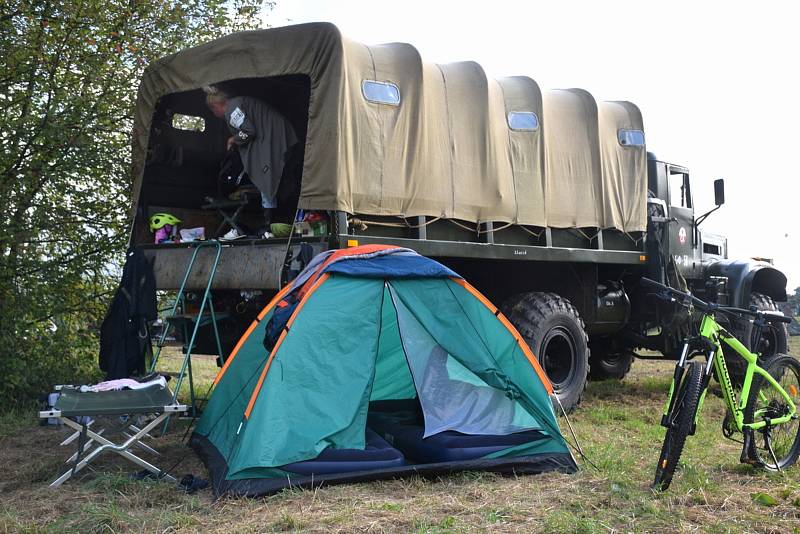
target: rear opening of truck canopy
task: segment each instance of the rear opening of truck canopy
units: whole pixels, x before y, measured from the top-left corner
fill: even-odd
[[[305,146],[297,208],[379,216],[429,216],[479,223],[493,221],[540,227],[616,229],[629,234],[646,230],[647,169],[642,118],[637,106],[627,102],[597,102],[586,90],[570,89],[542,92],[531,77],[488,78],[476,63],[433,64],[423,62],[415,48],[403,43],[367,46],[345,39],[331,23],[312,24],[236,33],[159,60],[148,67],[139,88],[133,139],[135,242],[146,242],[146,217],[158,211],[183,210],[183,216],[203,218],[198,206],[216,189],[216,177],[228,132],[204,105],[203,86],[216,85],[232,95],[249,95],[265,100],[289,119]]]

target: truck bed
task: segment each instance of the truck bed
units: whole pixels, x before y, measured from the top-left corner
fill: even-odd
[[[396,217],[358,216],[352,218],[338,211],[335,228],[350,228],[350,234],[338,234],[335,239],[343,246],[378,243],[389,244],[411,248],[423,255],[436,258],[444,257],[495,260],[539,261],[544,262],[565,262],[642,265],[646,260],[643,233],[627,235],[617,230],[540,228],[500,223],[482,223],[477,231],[470,229],[476,226],[469,223],[424,217],[406,218],[407,227],[397,222],[403,220]]]
[[[280,272],[286,253],[287,239],[258,240],[241,239],[224,243],[213,285],[214,289],[240,290],[245,289],[278,289]],[[180,286],[194,250],[191,243],[184,244],[140,245],[146,256],[152,258],[157,290],[177,290]],[[194,268],[187,282],[187,289],[204,289],[215,257],[214,248],[204,248],[198,252]],[[315,255],[328,249],[328,244],[317,238],[308,241]],[[299,249],[302,239],[293,239],[291,245],[296,254]]]

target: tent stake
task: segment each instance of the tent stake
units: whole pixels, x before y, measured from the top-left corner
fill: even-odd
[[[600,471],[600,470],[586,455],[582,449],[570,421],[564,408],[558,396],[554,393],[552,396],[555,398],[561,410],[562,414],[564,418],[567,423],[569,430],[573,438],[575,444],[574,447],[580,455],[586,462],[597,470]],[[573,455],[573,460],[577,463],[577,462]]]

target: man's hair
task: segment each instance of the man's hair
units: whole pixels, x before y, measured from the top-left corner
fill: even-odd
[[[223,91],[214,86],[207,86],[203,88],[203,89],[206,94],[206,102],[207,106],[211,107],[212,105],[221,104],[225,103],[230,97]]]

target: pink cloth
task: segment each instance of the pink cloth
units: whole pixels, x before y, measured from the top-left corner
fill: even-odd
[[[117,390],[128,388],[129,389],[136,390],[141,389],[155,385],[159,385],[164,389],[166,386],[166,380],[162,375],[157,378],[146,382],[141,382],[128,378],[118,379],[109,381],[105,381],[91,386],[82,386],[80,389],[81,392],[95,392]]]

